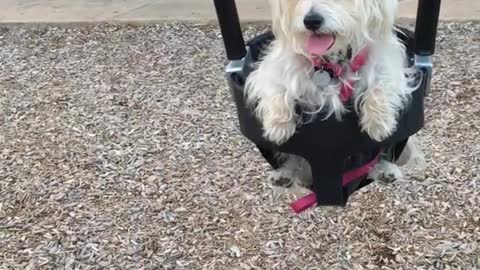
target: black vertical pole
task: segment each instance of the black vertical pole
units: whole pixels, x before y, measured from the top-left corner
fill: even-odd
[[[441,0],[419,0],[418,5],[416,22],[415,33],[416,48],[414,52],[418,55],[425,56],[433,55],[435,51],[435,44],[436,40],[439,17],[440,12]]]
[[[239,60],[243,59],[246,54],[246,50],[237,10],[234,0],[214,0],[216,11],[223,38],[228,59],[231,60]]]

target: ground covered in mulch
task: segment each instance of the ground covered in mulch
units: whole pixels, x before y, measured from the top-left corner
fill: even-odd
[[[292,195],[274,194],[266,180],[267,164],[249,142],[240,135],[235,112],[223,74],[225,60],[219,32],[214,26],[175,24],[144,26],[117,26],[111,25],[66,27],[14,26],[0,28],[0,269],[480,269],[480,181],[479,177],[480,135],[480,24],[466,23],[440,25],[433,90],[427,101],[427,123],[419,138],[426,152],[428,165],[426,171],[410,173],[407,180],[390,185],[373,185],[353,196],[346,209],[319,208],[299,216],[293,215],[288,207]],[[262,26],[253,26],[247,29],[249,37]]]

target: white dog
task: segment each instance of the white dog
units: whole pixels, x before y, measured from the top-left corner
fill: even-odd
[[[263,125],[265,138],[280,145],[293,136],[302,117],[296,114],[295,105],[301,105],[304,113],[314,116],[321,112],[327,117],[334,116],[340,120],[347,110],[343,104],[351,99],[360,118],[360,126],[373,140],[382,141],[391,135],[396,129],[399,112],[409,101],[411,93],[416,88],[411,86],[413,71],[407,68],[405,49],[393,30],[398,0],[270,0],[272,11],[274,40],[268,48],[257,69],[247,78],[246,91],[247,104],[255,107],[256,115]],[[290,184],[299,171],[307,171],[305,162],[291,155],[286,165],[273,174],[273,179],[283,185]],[[374,173],[377,177],[379,171],[387,172],[389,178],[402,177],[399,169],[393,164],[380,161],[381,168],[377,168]],[[299,182],[312,181],[307,177],[308,173],[304,173]]]

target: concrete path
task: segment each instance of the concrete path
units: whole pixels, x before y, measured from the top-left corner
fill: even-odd
[[[0,0],[0,23],[78,23],[101,22],[122,22],[145,23],[169,20],[205,22],[215,20],[215,15],[213,7],[213,0]],[[480,0],[443,0],[441,19],[462,21],[467,20],[480,20]],[[269,19],[267,0],[236,0],[242,20],[248,22],[264,21]],[[404,0],[401,4],[399,17],[406,19],[415,18],[417,0]]]

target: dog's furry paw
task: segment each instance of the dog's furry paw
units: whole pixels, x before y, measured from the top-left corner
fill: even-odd
[[[291,137],[293,136],[296,130],[296,125],[293,121],[283,122],[276,122],[268,121],[264,123],[264,135],[268,140],[280,145],[281,144],[285,142]]]
[[[396,165],[392,163],[385,161],[380,161],[374,169],[369,175],[369,178],[374,180],[375,181],[385,183],[392,183],[403,178],[403,174],[399,167]]]
[[[278,187],[286,188],[290,188],[292,187],[294,183],[294,179],[292,175],[284,170],[279,170],[271,171],[269,174],[269,180],[273,186]]]
[[[389,97],[385,92],[378,88],[368,90],[361,104],[360,113],[360,124],[362,131],[366,133],[374,140],[381,142],[393,134],[396,129],[397,125],[396,113],[391,104],[391,99],[394,97]]]
[[[378,175],[377,179],[374,180],[377,181],[384,183],[388,183],[387,184],[395,182],[400,179],[401,174],[400,176],[395,172],[392,171],[388,172],[386,171]]]
[[[361,118],[360,123],[362,127],[362,131],[366,132],[372,139],[380,142],[386,139],[391,135],[392,135],[396,128],[397,123],[396,122],[395,116],[387,114],[383,115],[374,115],[370,114],[364,114]]]

